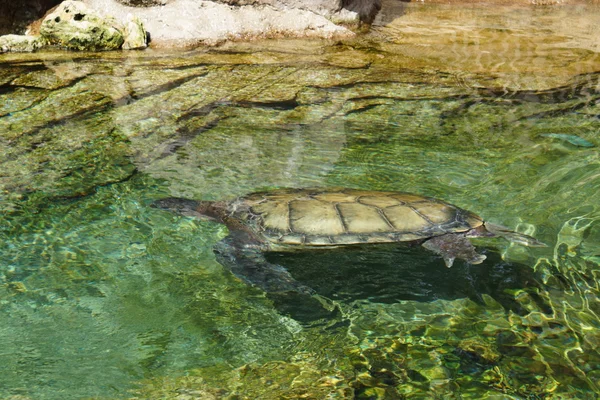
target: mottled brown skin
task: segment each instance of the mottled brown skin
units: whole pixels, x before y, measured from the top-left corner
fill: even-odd
[[[362,244],[403,242],[421,244],[426,248],[442,256],[449,268],[457,257],[471,264],[479,264],[485,260],[485,256],[478,254],[468,238],[484,236],[501,236],[518,243],[529,246],[545,246],[534,238],[494,225],[486,223],[477,215],[448,203],[437,199],[399,192],[365,191],[352,189],[329,190],[328,189],[283,189],[247,195],[230,202],[211,202],[169,198],[156,201],[153,206],[182,214],[223,223],[229,228],[231,234],[215,247],[218,260],[240,278],[269,292],[293,291],[311,293],[310,289],[298,284],[283,267],[267,263],[262,253],[275,250],[296,250],[309,247],[327,248]]]

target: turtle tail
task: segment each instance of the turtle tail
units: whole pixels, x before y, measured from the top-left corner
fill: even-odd
[[[503,237],[511,242],[517,243],[529,247],[547,247],[546,244],[528,235],[513,231],[503,226],[485,222],[485,227],[489,232],[497,236]]]

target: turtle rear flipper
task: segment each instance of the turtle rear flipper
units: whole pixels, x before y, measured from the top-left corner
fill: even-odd
[[[547,247],[546,244],[528,235],[513,231],[503,226],[485,222],[485,226],[486,230],[493,234],[497,236],[503,237],[511,242],[517,243],[529,247]]]

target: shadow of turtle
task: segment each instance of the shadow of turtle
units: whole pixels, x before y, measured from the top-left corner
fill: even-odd
[[[520,315],[528,313],[514,297],[514,290],[527,291],[544,313],[551,313],[550,307],[536,294],[543,285],[530,266],[504,261],[497,252],[488,251],[486,261],[478,266],[459,261],[451,268],[446,268],[442,260],[419,247],[389,246],[383,245],[345,249],[305,251],[296,253],[271,253],[266,255],[267,261],[285,267],[298,282],[313,289],[320,296],[343,304],[359,300],[388,304],[406,300],[422,302],[468,298],[480,304],[484,303],[482,295],[487,294],[504,307]],[[333,310],[321,310],[310,296],[296,293],[284,296],[270,294],[277,309],[284,314],[303,322],[326,317]]]

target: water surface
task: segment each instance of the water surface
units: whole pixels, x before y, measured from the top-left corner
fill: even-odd
[[[595,398],[600,392],[600,311],[598,279],[600,268],[599,46],[595,32],[600,13],[596,6],[537,8],[477,8],[407,5],[365,37],[345,42],[267,41],[186,52],[156,52],[87,54],[56,52],[0,56],[0,207],[3,212],[0,226],[0,395],[35,399],[92,398],[315,398]],[[210,200],[229,199],[258,189],[311,186],[396,190],[435,196],[482,215],[485,219],[537,237],[550,247],[530,249],[498,240],[476,242],[489,259],[476,267],[459,262],[448,271],[441,260],[423,249],[388,246],[341,251],[270,255],[299,279],[336,303],[336,309],[321,314],[306,304],[275,299],[235,278],[215,260],[211,247],[228,233],[222,225],[178,216],[149,207],[154,199],[171,195]]]

